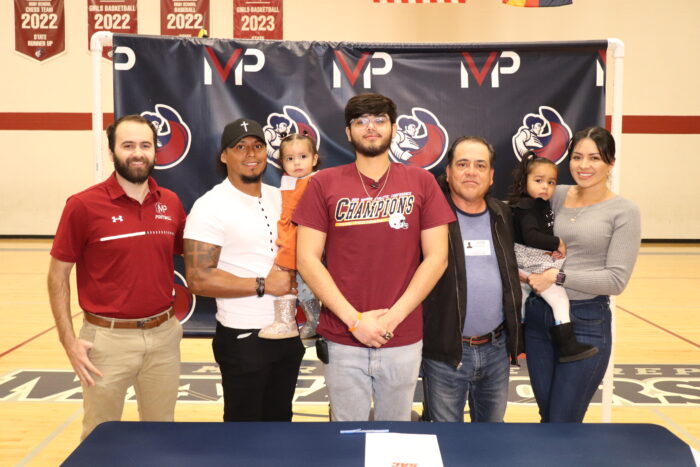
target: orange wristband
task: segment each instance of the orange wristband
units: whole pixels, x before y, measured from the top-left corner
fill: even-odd
[[[361,311],[360,313],[359,311],[357,314],[357,319],[353,326],[349,328],[348,329],[349,332],[354,332],[359,326],[361,321],[362,315]]]

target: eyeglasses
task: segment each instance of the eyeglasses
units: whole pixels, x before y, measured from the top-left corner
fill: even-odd
[[[364,128],[368,127],[371,122],[376,128],[385,124],[389,121],[389,117],[383,115],[381,116],[364,116],[355,118],[349,121],[351,125],[357,128]]]

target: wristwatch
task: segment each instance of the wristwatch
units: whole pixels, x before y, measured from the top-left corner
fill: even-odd
[[[561,286],[563,285],[566,279],[566,275],[565,272],[560,270],[560,271],[557,275],[555,280],[555,284]]]
[[[265,292],[265,279],[261,277],[257,277],[259,278],[256,278],[256,293],[258,297],[263,297],[263,296]]]

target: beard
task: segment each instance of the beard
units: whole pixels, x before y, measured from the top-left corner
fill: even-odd
[[[240,175],[240,177],[241,181],[245,184],[253,184],[258,183],[262,180],[263,173],[261,172],[260,174],[256,175],[249,176],[247,175]]]
[[[356,152],[366,157],[375,157],[386,152],[389,148],[391,144],[391,133],[385,137],[373,143],[367,143],[360,138],[351,137],[351,142]]]
[[[149,164],[146,158],[143,159],[147,162],[146,166],[139,168],[133,168],[128,166],[129,160],[122,162],[113,153],[112,157],[115,169],[118,174],[129,182],[136,184],[141,184],[145,182],[151,174],[155,165],[155,157]]]

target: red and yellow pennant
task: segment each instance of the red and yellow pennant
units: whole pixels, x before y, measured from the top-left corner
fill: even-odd
[[[502,0],[502,3],[512,6],[521,7],[552,7],[563,6],[572,4],[572,0]]]
[[[448,3],[454,3],[465,4],[468,0],[373,0],[374,3],[397,4],[425,4]]]

